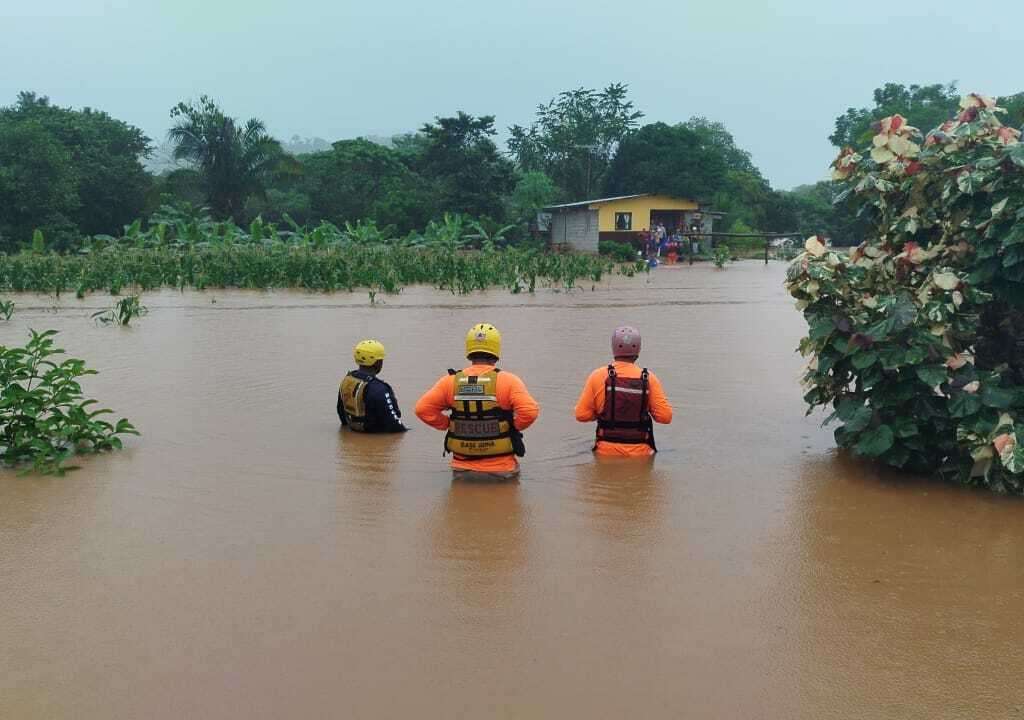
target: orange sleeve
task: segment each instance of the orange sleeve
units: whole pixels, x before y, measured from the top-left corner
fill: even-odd
[[[512,411],[514,418],[513,423],[517,430],[523,431],[533,424],[539,415],[539,406],[535,399],[531,396],[522,380],[516,375],[504,372],[498,377],[501,384],[499,404],[507,404]]]
[[[659,379],[654,375],[650,373],[649,380],[649,389],[650,393],[649,402],[650,411],[651,415],[655,421],[661,424],[670,424],[673,418],[673,409],[666,397]]]
[[[417,401],[414,411],[417,417],[425,423],[439,430],[447,430],[449,426],[449,417],[443,413],[451,408],[453,387],[451,376],[445,375]]]
[[[592,373],[587,379],[575,409],[575,417],[578,422],[589,422],[594,421],[597,417],[597,410],[595,401],[596,395],[595,385],[600,382],[597,373]]]

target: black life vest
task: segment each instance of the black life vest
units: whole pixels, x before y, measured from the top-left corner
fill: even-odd
[[[352,370],[344,377],[339,388],[339,393],[349,428],[358,432],[365,432],[367,423],[365,398],[367,386],[372,382],[377,381],[376,377],[357,370]]]
[[[640,378],[623,378],[618,376],[613,365],[608,365],[605,386],[605,400],[604,405],[597,419],[596,440],[606,442],[625,444],[646,444],[657,451],[654,439],[652,418],[649,411],[649,371],[643,367]]]
[[[454,381],[454,397],[449,429],[445,437],[444,454],[452,453],[458,457],[477,459],[512,455],[516,453],[513,441],[514,430],[512,413],[499,407],[497,400],[497,376],[500,371],[496,368],[480,375],[469,375],[464,372],[448,371]]]

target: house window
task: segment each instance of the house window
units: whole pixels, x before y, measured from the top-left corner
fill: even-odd
[[[615,227],[616,231],[632,231],[632,212],[622,212],[620,213],[615,213]]]

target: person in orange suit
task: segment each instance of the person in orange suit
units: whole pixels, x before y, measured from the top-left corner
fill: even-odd
[[[653,422],[668,424],[672,422],[673,410],[664,393],[661,383],[653,373],[636,365],[641,346],[641,337],[638,331],[630,326],[616,328],[612,337],[613,363],[594,370],[588,378],[575,408],[575,419],[580,422],[597,422],[596,441],[593,450],[599,456],[650,458],[657,450],[653,432]]]
[[[471,364],[460,372],[451,370],[420,398],[415,407],[415,414],[425,423],[439,430],[446,431],[444,454],[452,453],[451,465],[455,479],[484,481],[513,480],[519,476],[518,458],[526,454],[521,432],[536,421],[540,408],[520,378],[496,367],[501,351],[501,335],[493,325],[481,323],[470,329],[466,338],[466,355]]]

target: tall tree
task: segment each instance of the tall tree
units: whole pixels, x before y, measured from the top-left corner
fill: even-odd
[[[384,225],[393,225],[400,233],[424,226],[436,210],[434,198],[427,183],[408,168],[396,150],[360,138],[336,142],[329,151],[313,153],[302,158],[303,170],[300,186],[310,200],[310,216],[317,219],[326,219],[337,224],[364,219],[372,219]]]
[[[537,212],[557,199],[559,191],[552,180],[546,175],[539,171],[530,171],[521,174],[511,194],[508,199],[509,211],[508,215],[510,220],[520,222],[530,222],[535,219]]]
[[[508,148],[522,171],[540,170],[550,176],[567,196],[576,199],[591,197],[596,190],[606,184],[606,175],[619,144],[637,127],[643,113],[635,110],[632,102],[627,99],[628,85],[613,82],[601,91],[583,88],[563,92],[549,102],[538,107],[534,123],[528,128],[517,125],[511,127]]]
[[[907,86],[895,83],[888,83],[873,92],[873,107],[851,108],[835,120],[835,129],[828,139],[837,147],[859,147],[869,142],[873,134],[872,125],[883,118],[895,114],[901,114],[912,126],[927,130],[933,128],[952,116],[957,110],[960,97],[955,83]]]
[[[664,123],[656,123],[647,125],[632,133],[622,141],[608,170],[606,192],[611,195],[642,193],[659,193],[707,201],[725,185],[729,168],[727,160],[721,149],[705,143],[698,132],[682,124],[670,126]]]
[[[18,149],[31,155],[37,151],[45,155],[49,151],[40,148],[56,143],[62,148],[67,172],[61,173],[64,179],[50,178],[57,188],[64,188],[64,181],[71,182],[74,201],[36,210],[34,223],[53,234],[58,226],[72,235],[79,233],[92,234],[117,232],[142,212],[151,180],[141,163],[150,153],[150,141],[142,131],[105,113],[88,108],[76,110],[54,106],[47,97],[23,91],[14,106],[0,109],[0,125],[9,128],[20,125],[31,129],[39,147],[22,146]],[[42,188],[34,188],[31,194],[40,197],[51,192]],[[47,182],[41,175],[33,174],[41,182]],[[46,134],[48,140],[43,141],[39,132]],[[55,196],[61,196],[64,190],[58,190]]]
[[[28,242],[35,228],[42,229],[53,246],[55,240],[58,247],[71,241],[77,231],[71,219],[80,206],[77,190],[77,178],[72,167],[70,153],[39,123],[33,120],[14,122],[0,116],[0,251],[9,252]]]
[[[702,149],[716,152],[724,161],[729,169],[745,172],[753,175],[760,176],[760,172],[754,164],[750,153],[737,145],[733,136],[723,123],[709,120],[701,116],[696,116],[680,125],[698,135]]]
[[[1013,95],[998,97],[998,105],[1006,109],[1007,113],[1003,118],[1003,123],[1008,126],[1019,129],[1024,128],[1024,91]]]
[[[253,117],[241,126],[234,118],[227,116],[213,100],[204,94],[196,103],[181,102],[172,109],[170,115],[177,121],[167,135],[174,147],[174,158],[192,163],[201,173],[209,205],[215,214],[223,218],[240,218],[247,199],[253,195],[264,196],[267,184],[278,169],[285,157],[279,142],[269,135],[263,122]]]
[[[492,138],[496,134],[493,115],[476,117],[460,111],[455,117],[439,117],[421,128],[421,140],[405,142],[400,152],[411,152],[409,162],[414,170],[434,184],[439,196],[440,209],[479,217],[486,216],[497,219],[503,216],[503,197],[513,189],[515,182],[514,168],[511,162],[500,154]]]

